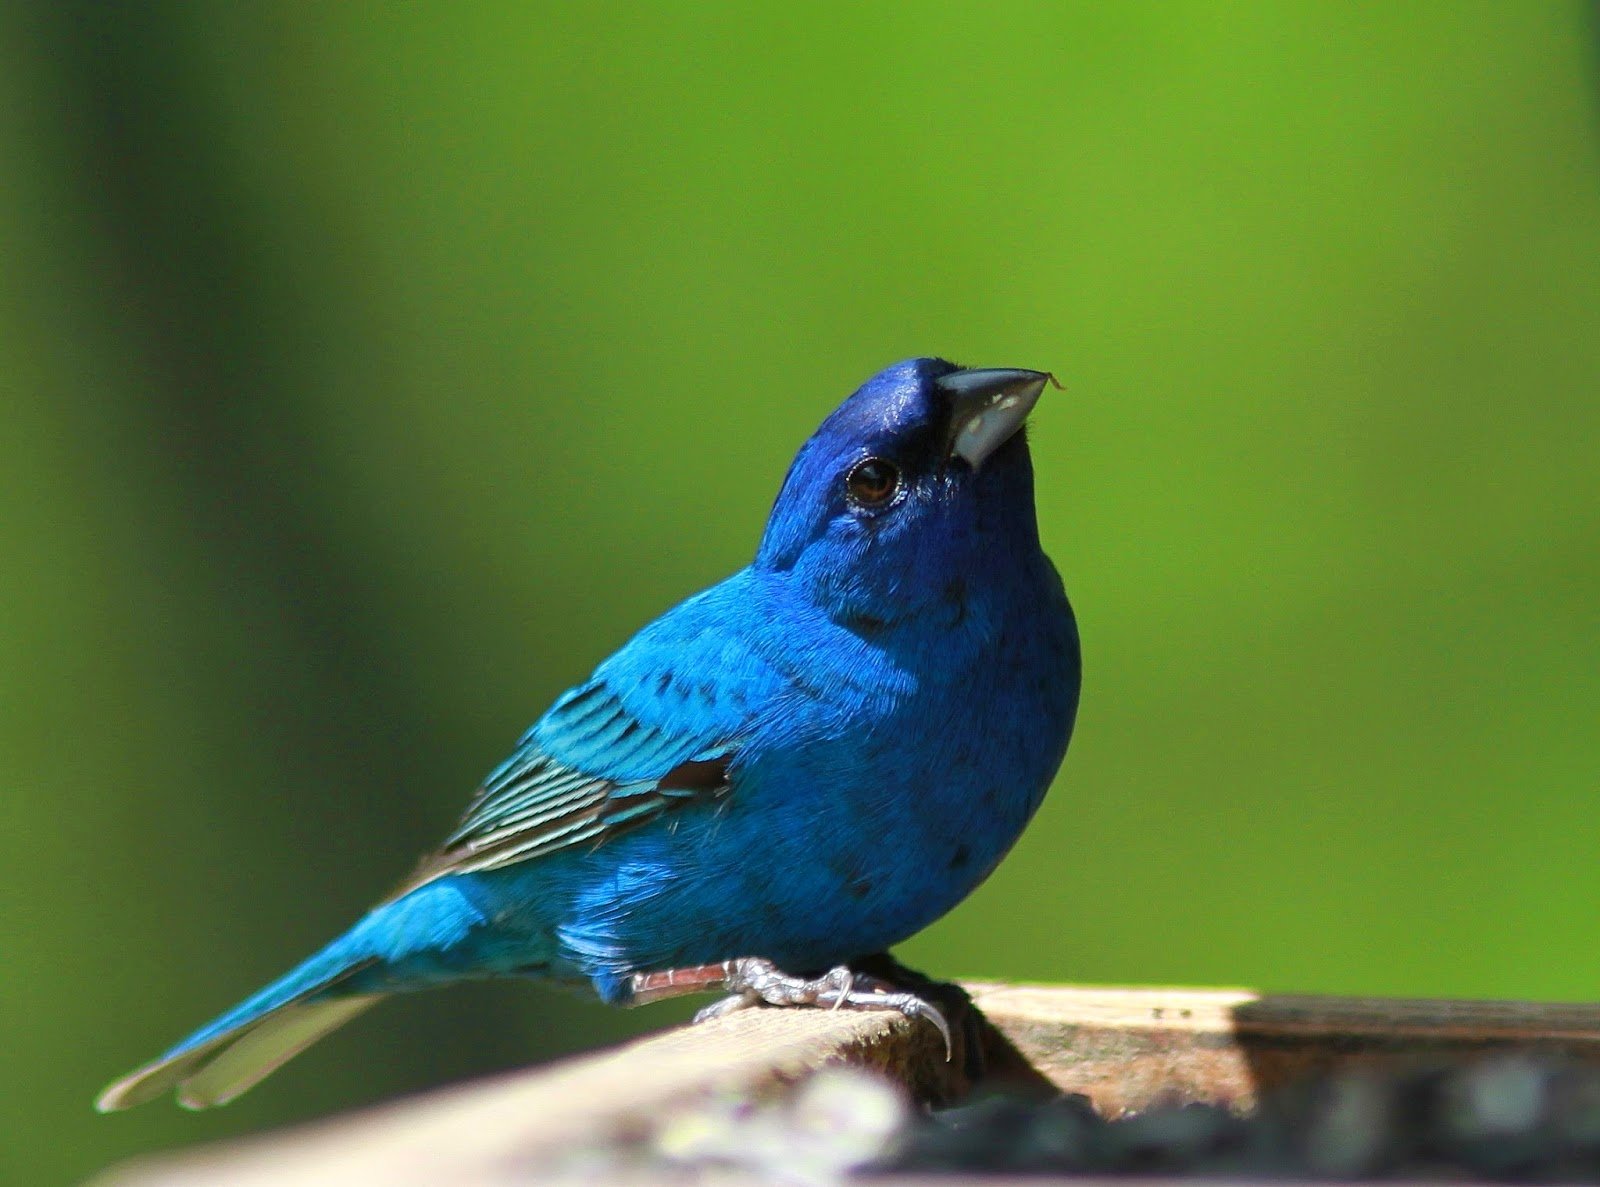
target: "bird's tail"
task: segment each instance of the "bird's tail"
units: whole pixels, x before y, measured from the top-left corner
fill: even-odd
[[[437,950],[462,937],[478,919],[459,895],[443,883],[434,883],[375,909],[351,930],[282,977],[204,1027],[155,1060],[107,1087],[95,1103],[101,1113],[133,1107],[175,1088],[180,1105],[198,1110],[230,1102],[303,1050],[380,1000],[388,991],[413,987],[384,974],[424,949]]]

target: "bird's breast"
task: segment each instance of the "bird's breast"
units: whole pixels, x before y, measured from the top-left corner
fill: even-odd
[[[725,828],[741,817],[757,825],[765,841],[763,861],[787,884],[778,894],[794,904],[800,931],[827,933],[844,946],[897,943],[947,911],[990,873],[1033,815],[1065,752],[1077,701],[1078,673],[1075,639],[1068,619],[1053,624],[1008,626],[993,635],[990,647],[959,664],[931,663],[927,654],[893,656],[893,662],[861,670],[789,707],[795,718],[773,724],[770,746],[757,745],[729,804]]]
[[[840,629],[773,632],[764,658],[786,675],[749,723],[729,771],[731,791],[714,804],[684,809],[663,827],[641,828],[575,861],[573,922],[564,929],[578,965],[619,973],[760,954],[793,971],[808,971],[886,949],[945,914],[987,876],[1016,839],[1038,805],[1064,753],[1076,705],[1078,677],[1075,632],[1057,584],[1055,601],[1043,599],[1033,613],[994,615],[985,626],[987,642],[975,648],[960,631],[911,642],[892,631],[877,639]]]

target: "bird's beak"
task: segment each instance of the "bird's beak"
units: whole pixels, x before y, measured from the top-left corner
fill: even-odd
[[[958,371],[937,380],[935,384],[951,398],[949,452],[966,460],[975,471],[1019,429],[1037,402],[1046,384],[1055,381],[1049,373],[1018,369],[970,369]]]

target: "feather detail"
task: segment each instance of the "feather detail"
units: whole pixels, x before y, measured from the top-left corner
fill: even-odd
[[[485,780],[459,824],[438,851],[426,857],[395,894],[397,898],[426,883],[447,875],[494,870],[581,845],[599,843],[671,810],[722,797],[729,791],[728,772],[735,748],[724,718],[708,713],[703,729],[663,728],[630,709],[602,675],[564,695],[523,739],[517,751]],[[674,686],[669,678],[647,683],[660,696],[672,697]],[[672,701],[645,702],[661,716]]]

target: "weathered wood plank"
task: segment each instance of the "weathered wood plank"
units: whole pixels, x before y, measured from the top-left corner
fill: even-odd
[[[757,1010],[655,1036],[605,1052],[431,1094],[291,1131],[115,1169],[97,1182],[101,1187],[266,1187],[290,1183],[332,1187],[421,1187],[441,1183],[494,1187],[527,1182],[577,1145],[646,1139],[665,1121],[720,1094],[773,1095],[824,1066],[847,1064],[880,1069],[922,1100],[948,1097],[963,1086],[961,1056],[949,1064],[934,1028],[893,1015],[807,1010]],[[1264,1089],[1315,1071],[1353,1064],[1380,1066],[1471,1058],[1514,1047],[1600,1064],[1600,1006],[1260,995],[1244,990],[1123,989],[975,984],[968,987],[994,1030],[985,1050],[1010,1084],[1084,1093],[1108,1117],[1142,1109],[1157,1100],[1202,1100],[1248,1110]]]
[[[1389,1067],[1463,1060],[1513,1048],[1600,1064],[1600,1006],[1585,1004],[1263,995],[1243,990],[1128,989],[969,984],[977,1006],[1035,1068],[1063,1090],[1085,1094],[1109,1118],[1145,1108],[1157,1099],[1213,1102],[1241,1110],[1253,1108],[1260,1092],[1297,1078],[1345,1066]]]
[[[721,1091],[759,1096],[779,1090],[825,1066],[844,1064],[877,1068],[921,1094],[938,1092],[951,1071],[934,1028],[892,1014],[788,1010],[741,1012],[699,1027],[682,1028],[590,1056],[445,1090],[301,1128],[175,1156],[136,1161],[96,1179],[97,1187],[388,1187],[492,1187],[532,1181],[531,1172],[577,1145],[643,1137],[664,1119]]]

